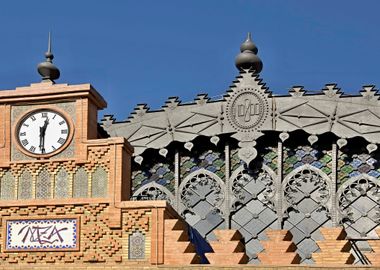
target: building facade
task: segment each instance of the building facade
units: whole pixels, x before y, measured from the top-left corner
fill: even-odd
[[[53,56],[49,48],[45,61],[38,66],[43,82],[0,92],[0,141],[0,198],[1,234],[0,265],[8,269],[27,266],[39,269],[53,265],[69,268],[94,266],[115,268],[202,264],[221,265],[254,264],[269,265],[304,264],[321,265],[338,264],[375,265],[380,264],[377,254],[380,250],[379,232],[380,204],[380,172],[378,144],[380,140],[380,103],[375,86],[366,86],[356,95],[345,95],[336,85],[328,84],[318,93],[311,93],[299,86],[292,87],[288,95],[274,95],[258,76],[263,66],[256,47],[248,35],[235,62],[239,73],[222,99],[212,100],[205,94],[199,94],[193,102],[182,104],[178,98],[169,98],[161,110],[150,111],[147,105],[138,105],[126,121],[117,121],[109,114],[98,123],[98,110],[105,108],[106,102],[90,84],[77,85],[55,84],[60,72],[52,63]]]

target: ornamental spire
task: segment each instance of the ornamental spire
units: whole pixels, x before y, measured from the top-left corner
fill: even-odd
[[[51,45],[51,32],[49,32],[48,41],[48,49],[46,53],[45,52],[46,61],[42,62],[37,66],[38,72],[42,77],[42,81],[50,81],[54,83],[54,80],[58,79],[60,76],[60,72],[58,68],[51,62],[54,58],[54,56],[51,51],[52,46]]]
[[[248,32],[246,40],[241,44],[240,49],[241,53],[236,56],[235,63],[236,67],[240,70],[245,70],[250,69],[254,70],[254,73],[259,73],[262,69],[263,65],[261,59],[257,56],[258,50],[256,46],[253,42],[251,38],[251,34],[252,33]]]

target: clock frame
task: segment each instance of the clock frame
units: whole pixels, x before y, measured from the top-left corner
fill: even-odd
[[[13,138],[17,149],[26,155],[31,157],[38,158],[48,158],[58,154],[65,150],[70,144],[72,140],[74,133],[74,126],[71,118],[66,112],[59,108],[55,106],[47,105],[39,106],[37,108],[35,107],[31,109],[24,112],[16,121],[13,130]],[[65,141],[62,146],[51,152],[42,154],[38,153],[34,153],[29,151],[23,147],[21,143],[19,137],[19,133],[20,127],[24,121],[31,115],[40,111],[45,111],[43,110],[48,110],[54,112],[58,114],[66,120],[68,127],[68,135]]]

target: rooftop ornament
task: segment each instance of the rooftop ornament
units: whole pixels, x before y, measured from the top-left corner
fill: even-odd
[[[38,71],[38,72],[42,77],[42,81],[45,82],[50,82],[54,83],[54,80],[58,79],[60,76],[60,72],[58,68],[52,63],[52,61],[54,57],[53,53],[51,51],[51,34],[49,31],[48,44],[48,49],[46,53],[45,52],[46,61],[39,63],[37,67]]]
[[[235,64],[238,69],[241,70],[253,70],[255,74],[256,73],[260,73],[263,67],[263,65],[261,60],[256,54],[258,53],[258,49],[251,39],[251,33],[248,33],[246,40],[241,44],[240,49],[241,53],[238,54],[235,60]]]

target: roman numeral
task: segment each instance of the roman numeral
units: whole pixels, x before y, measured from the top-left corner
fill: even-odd
[[[61,138],[59,138],[57,142],[61,144],[63,144],[65,141],[65,139]]]
[[[26,136],[26,132],[22,132],[18,135],[21,136]]]
[[[59,122],[59,125],[63,125],[65,122],[66,121],[63,121]]]
[[[55,150],[57,149],[53,146],[52,145],[53,150]]]
[[[30,118],[31,118],[33,122],[34,120],[35,122],[36,118],[33,114]]]
[[[61,134],[67,134],[68,133],[68,129],[63,129],[62,131],[61,129]]]
[[[56,114],[52,117],[53,120],[54,118],[55,120]]]
[[[33,146],[32,145],[29,149],[30,152],[35,152],[36,148]]]
[[[25,139],[21,141],[22,145],[25,146],[29,144],[27,143],[29,143],[27,139]]]
[[[47,112],[42,112],[41,115],[42,113],[42,118],[47,118],[48,116]]]
[[[23,123],[23,126],[29,127],[29,125],[25,123]]]

